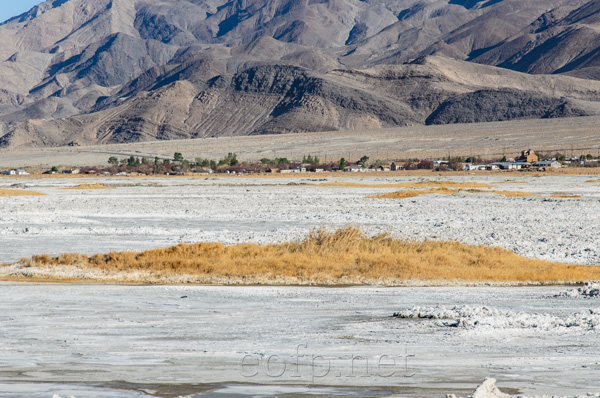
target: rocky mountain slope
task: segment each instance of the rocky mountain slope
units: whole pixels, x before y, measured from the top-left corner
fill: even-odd
[[[63,145],[73,141],[91,143],[332,130],[531,118],[600,114],[600,84],[593,79],[600,77],[599,45],[600,1],[566,0],[176,0],[49,0],[0,25],[0,146],[34,146]]]

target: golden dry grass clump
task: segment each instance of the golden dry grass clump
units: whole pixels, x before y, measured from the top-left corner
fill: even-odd
[[[314,185],[311,186],[328,187],[343,187],[366,188],[412,188],[431,187],[446,188],[450,187],[459,188],[492,188],[493,186],[488,184],[473,182],[436,181],[422,181],[420,182],[390,184],[367,184],[348,182],[332,182]]]
[[[446,195],[455,193],[460,191],[446,188],[440,188],[436,189],[410,189],[382,194],[374,196],[370,196],[367,198],[384,199],[403,199],[415,197],[420,195],[431,194],[435,194]]]
[[[374,196],[370,196],[367,198],[384,199],[404,199],[426,194],[436,194],[447,195],[460,192],[473,193],[490,193],[507,196],[508,197],[523,197],[538,196],[528,192],[512,191],[483,190],[477,189],[457,189],[439,188],[437,189],[426,189],[422,190],[414,189],[403,190]]]
[[[72,187],[62,188],[65,189],[74,189],[72,190],[79,189],[85,190],[88,189],[114,189],[115,187],[108,186],[101,184],[79,184],[79,185]]]
[[[543,283],[600,280],[600,267],[576,266],[520,257],[505,249],[480,246],[471,246],[455,242],[428,241],[424,242],[408,242],[396,239],[384,234],[373,237],[366,236],[356,227],[346,227],[333,232],[317,229],[301,242],[264,245],[252,244],[243,244],[228,246],[218,243],[181,244],[173,247],[142,252],[117,252],[101,255],[87,256],[75,254],[66,254],[58,257],[38,256],[20,263],[25,267],[40,267],[73,266],[112,272],[144,273],[157,276],[196,275],[198,283],[228,283],[235,279],[239,283],[286,283],[337,284],[378,283],[395,285],[413,282],[539,282]]]
[[[444,187],[467,188],[491,188],[494,186],[488,184],[473,182],[465,182],[443,181],[422,181],[424,182],[408,183],[404,184],[404,187],[408,188],[417,187],[439,187],[444,188]]]
[[[37,196],[46,195],[40,192],[17,189],[0,189],[0,197],[17,196]]]
[[[536,195],[528,192],[516,191],[508,191],[488,190],[490,191],[472,189],[471,190],[467,190],[466,192],[473,193],[493,193],[498,195],[502,195],[508,197],[538,197],[541,195]]]

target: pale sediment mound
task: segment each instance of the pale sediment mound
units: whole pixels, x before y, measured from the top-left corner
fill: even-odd
[[[525,398],[600,398],[600,393],[588,393],[584,395],[565,396],[549,395],[534,396],[518,395],[512,395],[504,393],[497,388],[496,383],[496,379],[488,377],[484,381],[483,383],[476,388],[472,395],[470,395],[466,398],[508,398],[512,397]],[[465,398],[463,397],[458,397],[454,394],[447,394],[446,398]]]
[[[600,332],[600,309],[591,309],[585,312],[580,312],[565,316],[559,316],[542,313],[529,313],[498,309],[481,306],[457,306],[450,308],[442,306],[434,307],[413,307],[393,314],[395,317],[407,319],[429,319],[434,321],[436,326],[457,328],[469,330],[481,330],[492,329],[496,330],[509,329],[534,329],[538,331],[550,332],[569,329],[583,331]]]
[[[580,298],[600,298],[600,283],[592,282],[588,282],[583,286],[579,287],[575,289],[571,289],[566,292],[560,293],[554,296],[555,297]]]
[[[511,395],[503,393],[495,386],[496,380],[492,378],[486,378],[482,384],[478,386],[471,396],[468,398],[509,398]],[[462,397],[458,397],[453,394],[448,394],[446,398],[464,398]]]

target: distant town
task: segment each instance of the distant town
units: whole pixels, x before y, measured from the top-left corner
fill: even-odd
[[[513,158],[504,156],[499,159],[484,159],[480,157],[448,157],[444,159],[411,159],[392,161],[377,160],[371,161],[370,157],[365,155],[356,161],[351,161],[341,158],[334,162],[321,162],[317,156],[306,155],[300,160],[290,160],[286,158],[264,158],[254,162],[239,161],[236,153],[231,153],[219,160],[197,158],[193,160],[186,159],[177,151],[171,159],[140,157],[131,156],[127,158],[108,157],[107,166],[86,166],[66,168],[55,166],[40,172],[44,174],[77,174],[127,176],[144,175],[165,175],[208,174],[219,173],[234,174],[277,173],[282,174],[332,172],[365,172],[415,170],[454,171],[491,171],[495,170],[542,171],[567,167],[600,167],[600,158],[588,154],[577,157],[568,157],[558,152],[552,155],[537,153],[531,149],[521,151],[521,156]],[[15,176],[29,175],[35,172],[28,169],[6,169],[1,174]]]

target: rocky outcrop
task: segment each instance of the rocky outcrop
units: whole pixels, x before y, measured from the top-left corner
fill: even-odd
[[[578,108],[570,102],[560,98],[553,98],[536,93],[513,90],[480,90],[475,92],[451,97],[442,103],[426,120],[426,124],[472,123],[477,122],[485,122],[521,119],[569,117],[589,115],[585,110]]]

